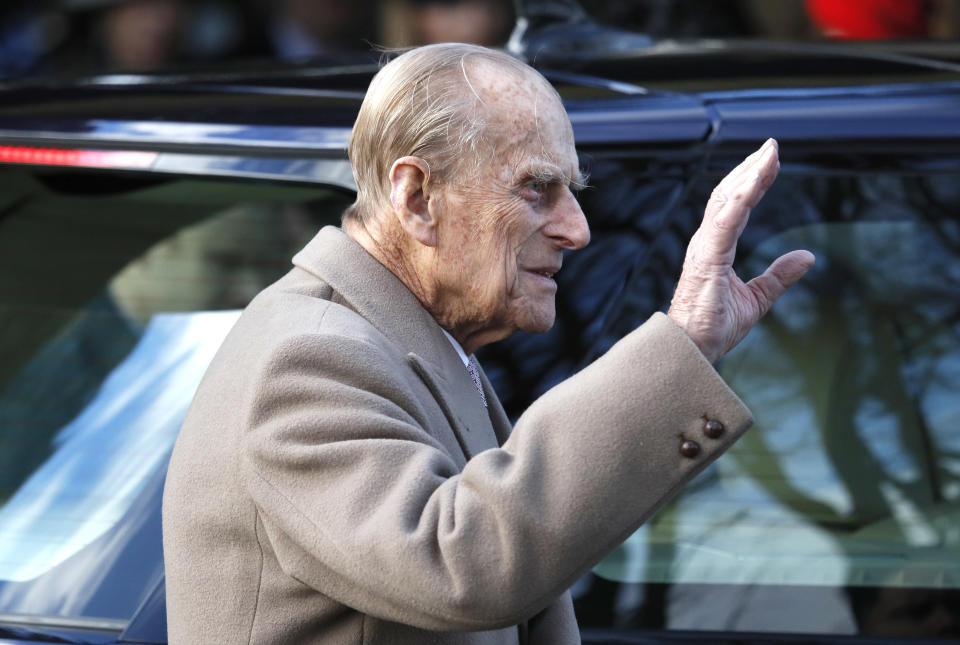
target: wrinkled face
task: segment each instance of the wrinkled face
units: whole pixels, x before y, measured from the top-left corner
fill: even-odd
[[[563,249],[579,249],[589,242],[588,224],[570,189],[581,178],[569,119],[557,98],[533,78],[523,79],[478,65],[471,75],[472,83],[484,101],[488,132],[495,143],[493,152],[475,172],[464,170],[459,176],[450,178],[440,195],[440,223],[436,272],[443,287],[439,292],[442,311],[434,312],[440,322],[460,338],[471,338],[477,346],[502,338],[517,330],[544,332],[554,324],[556,284],[553,277],[561,268]]]

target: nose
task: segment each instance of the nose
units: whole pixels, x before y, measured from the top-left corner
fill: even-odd
[[[551,221],[546,230],[547,234],[560,248],[574,250],[585,247],[590,242],[590,230],[585,216],[578,202],[571,191],[567,189],[564,195],[556,204],[552,213]]]

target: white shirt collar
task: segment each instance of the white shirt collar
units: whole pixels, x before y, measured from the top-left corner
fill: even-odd
[[[463,349],[456,339],[448,332],[445,329],[441,328],[441,330],[451,343],[462,361],[465,367],[469,365],[469,359],[465,353]]]

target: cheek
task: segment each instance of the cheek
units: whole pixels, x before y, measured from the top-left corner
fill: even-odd
[[[473,190],[460,195],[457,203],[451,204],[453,213],[460,216],[455,222],[458,249],[450,248],[450,265],[459,266],[460,279],[471,286],[473,297],[477,302],[484,302],[486,307],[497,307],[519,296],[518,255],[525,240],[529,235],[529,205],[521,198],[508,192],[496,182],[497,190]]]
[[[481,247],[489,262],[490,271],[501,269],[515,273],[517,256],[524,237],[524,223],[525,204],[520,204],[499,202],[490,205],[477,213],[477,223],[474,230],[475,236],[473,243]]]
[[[515,206],[503,213],[496,225],[497,237],[497,247],[502,255],[500,259],[503,275],[504,286],[508,297],[514,297],[519,287],[520,278],[518,265],[524,242],[530,236],[525,225],[525,219],[526,204],[521,204]]]

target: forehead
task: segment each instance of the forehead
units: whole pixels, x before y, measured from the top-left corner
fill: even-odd
[[[532,71],[523,72],[486,62],[475,66],[467,77],[481,104],[480,108],[487,123],[487,131],[492,138],[498,158],[510,163],[527,165],[539,163],[545,166],[553,166],[566,174],[577,173],[578,165],[571,124],[565,111],[557,96],[541,77]]]

